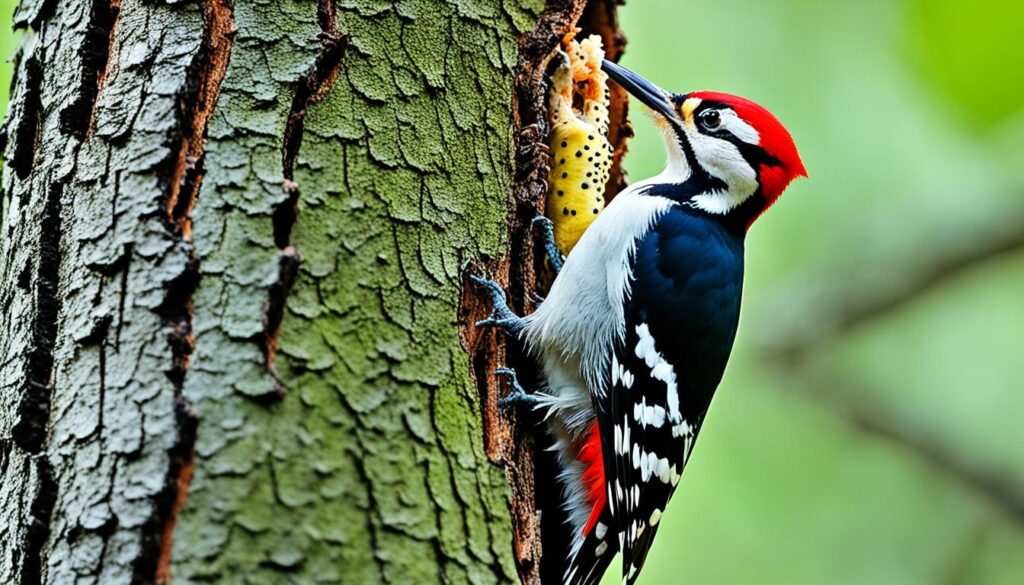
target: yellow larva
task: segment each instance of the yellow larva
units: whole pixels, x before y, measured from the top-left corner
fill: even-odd
[[[546,214],[553,222],[556,245],[563,255],[568,254],[590,224],[604,208],[604,189],[609,177],[612,155],[612,149],[607,139],[608,117],[607,75],[599,68],[603,59],[600,37],[594,35],[579,43],[573,40],[565,45],[566,52],[556,56],[564,61],[552,76],[548,100],[549,116],[552,126],[548,141],[552,154],[552,166],[549,178],[550,189],[547,199]],[[582,112],[573,108],[574,94],[581,93]]]

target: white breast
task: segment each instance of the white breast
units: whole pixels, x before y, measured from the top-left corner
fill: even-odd
[[[540,308],[525,319],[527,323],[522,335],[528,350],[537,358],[546,361],[560,358],[563,364],[573,364],[590,390],[603,395],[603,381],[614,343],[622,338],[625,332],[623,305],[630,293],[631,279],[630,261],[635,251],[636,243],[669,208],[674,202],[662,197],[638,194],[645,184],[635,184],[618,195],[588,228],[569,256]]]

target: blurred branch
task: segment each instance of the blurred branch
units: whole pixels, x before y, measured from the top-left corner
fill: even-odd
[[[838,336],[862,324],[884,317],[909,302],[943,285],[982,263],[1024,249],[1024,205],[991,216],[987,221],[961,225],[957,233],[948,233],[930,242],[918,265],[898,265],[882,268],[872,265],[850,270],[840,283],[833,279],[825,283],[797,279],[800,284],[775,295],[764,312],[766,327],[761,327],[754,341],[769,359],[794,363],[830,338]]]
[[[981,461],[955,451],[949,441],[869,398],[872,393],[832,378],[825,379],[808,367],[807,360],[815,349],[855,328],[886,316],[925,294],[961,276],[968,271],[988,261],[1024,250],[1024,206],[1019,205],[1005,210],[991,210],[984,218],[957,218],[956,229],[935,230],[941,234],[917,249],[927,252],[912,256],[916,263],[892,259],[885,264],[864,262],[863,267],[846,271],[842,279],[797,280],[797,285],[780,292],[759,316],[760,327],[754,338],[764,362],[784,369],[796,381],[801,396],[831,412],[856,430],[881,438],[906,450],[939,472],[954,479],[989,501],[1017,524],[1024,525],[1024,487]]]
[[[856,430],[878,437],[902,448],[922,460],[937,471],[952,478],[989,501],[1015,523],[1024,526],[1024,487],[1007,478],[1007,474],[996,471],[976,460],[955,452],[928,432],[914,426],[906,417],[899,417],[883,406],[866,398],[871,394],[865,390],[847,387],[836,389],[837,385],[834,381],[804,376],[805,385],[799,387],[801,395],[839,418]],[[827,387],[834,389],[829,392],[818,391]]]

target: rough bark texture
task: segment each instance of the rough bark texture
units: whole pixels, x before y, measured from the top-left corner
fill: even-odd
[[[196,340],[183,392],[202,419],[196,442],[197,464],[174,537],[172,574],[184,580],[229,580],[239,572],[256,581],[275,582],[289,574],[330,582],[498,582],[515,578],[510,546],[507,492],[501,470],[488,463],[482,449],[479,404],[454,324],[462,266],[473,257],[502,255],[504,206],[510,173],[509,99],[517,36],[529,28],[539,6],[427,2],[324,2],[319,6],[277,0],[261,8],[236,6],[234,48],[206,145],[202,194],[193,213],[193,235],[202,279],[192,299]]]
[[[171,189],[172,170],[188,124],[183,106],[194,99],[196,69],[202,61],[203,15],[199,6],[158,4],[127,0],[120,6],[103,2],[23,2],[15,24],[25,27],[6,130],[3,243],[0,253],[0,307],[4,328],[0,382],[3,399],[2,462],[4,547],[0,559],[0,580],[17,583],[126,582],[147,580],[173,487],[171,477],[190,428],[172,371],[171,321],[179,317],[191,266],[189,244],[173,230],[163,210]]]
[[[465,325],[484,313],[484,305],[461,293],[466,266],[526,266],[513,287],[521,306],[532,283],[532,253],[522,222],[543,200],[544,161],[537,157],[539,60],[582,14],[583,0],[544,4],[541,0],[409,1],[338,0],[23,0],[14,18],[23,35],[8,114],[0,138],[5,163],[0,211],[0,581],[5,583],[294,582],[404,583],[537,581],[540,547],[533,512],[532,442],[513,443],[507,423],[498,419],[489,368],[502,358],[496,338],[480,341]]]

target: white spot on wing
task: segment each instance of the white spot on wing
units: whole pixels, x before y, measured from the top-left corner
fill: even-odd
[[[660,361],[657,361],[651,373],[652,377],[667,383],[674,382],[671,365],[662,359],[661,358],[660,354],[657,355]]]
[[[627,370],[623,369],[622,376],[622,384],[624,388],[629,389],[631,388],[635,378],[632,373]]]
[[[647,482],[651,475],[651,469],[649,465],[649,460],[646,453],[642,453],[640,460],[641,481]]]
[[[641,323],[636,329],[639,339],[635,349],[635,354],[637,358],[644,360],[648,367],[654,366],[654,358],[656,354],[654,346],[654,341],[649,331],[647,323]]]
[[[611,384],[614,388],[618,384],[620,379],[620,366],[616,356],[613,352],[612,356],[611,371]]]
[[[646,405],[646,398],[643,398],[641,402],[634,405],[634,420],[639,424],[645,427],[650,426],[655,428],[659,428],[664,424],[666,416],[666,412],[664,408],[658,405]]]
[[[671,480],[671,472],[670,474],[671,467],[667,458],[662,458],[658,460],[657,467],[657,474],[662,483],[669,484]]]
[[[679,407],[679,398],[675,373],[673,368],[656,349],[654,340],[646,323],[642,323],[635,328],[639,338],[636,355],[645,358],[645,363],[651,368],[651,376],[655,379],[666,383],[666,390],[668,413],[669,420],[675,425],[683,419]],[[641,348],[644,356],[641,356]]]
[[[659,428],[665,424],[666,413],[665,409],[658,405],[646,406],[644,417],[645,425],[654,427],[655,428]]]

